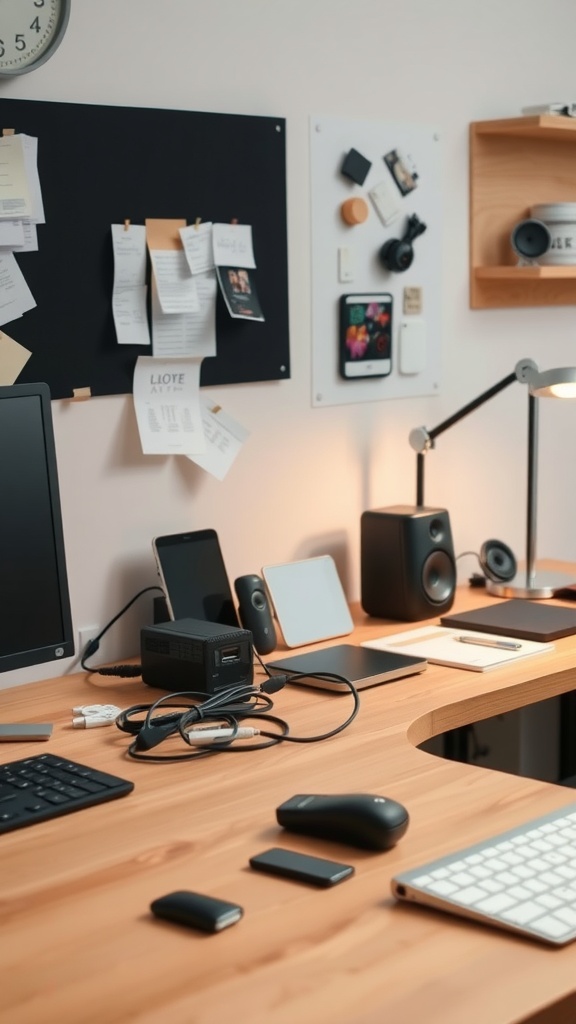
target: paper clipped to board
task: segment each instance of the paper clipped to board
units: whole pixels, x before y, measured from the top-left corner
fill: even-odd
[[[424,657],[429,663],[481,672],[500,667],[523,658],[550,652],[555,644],[525,640],[482,632],[467,631],[435,626],[426,626],[364,642],[362,645],[373,649],[391,651]]]

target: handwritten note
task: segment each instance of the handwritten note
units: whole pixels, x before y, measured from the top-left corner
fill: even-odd
[[[208,222],[203,222],[197,225],[191,225],[180,229],[180,235],[191,274],[201,274],[213,270],[214,264],[212,241],[212,224]]]
[[[254,257],[252,237],[252,229],[250,225],[230,224],[215,223],[212,230],[214,263],[218,266],[233,267],[249,269],[255,269],[256,265]]]

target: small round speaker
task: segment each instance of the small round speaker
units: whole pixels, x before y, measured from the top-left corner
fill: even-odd
[[[239,604],[239,616],[243,627],[252,633],[254,646],[259,654],[268,654],[275,650],[277,639],[269,601],[265,589],[264,581],[256,575],[246,575],[236,579],[234,585]]]
[[[515,556],[509,547],[499,540],[491,539],[484,542],[481,548],[479,559],[481,567],[486,577],[494,582],[509,581],[517,574],[517,564]]]
[[[514,228],[511,235],[511,244],[517,255],[526,259],[535,259],[547,252],[551,244],[551,235],[549,230],[543,222],[535,219],[527,219],[518,223]]]

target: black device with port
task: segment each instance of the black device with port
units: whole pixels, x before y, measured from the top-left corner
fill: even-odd
[[[251,685],[253,678],[252,635],[249,630],[188,618],[141,628],[141,663],[142,679],[146,684],[176,693],[191,691],[208,694],[215,694],[229,687],[244,684]]]

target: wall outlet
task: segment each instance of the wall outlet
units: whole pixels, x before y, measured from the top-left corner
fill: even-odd
[[[84,627],[79,629],[77,654],[80,659],[84,654],[87,644],[99,634],[100,630],[100,626],[91,626],[89,627]]]

